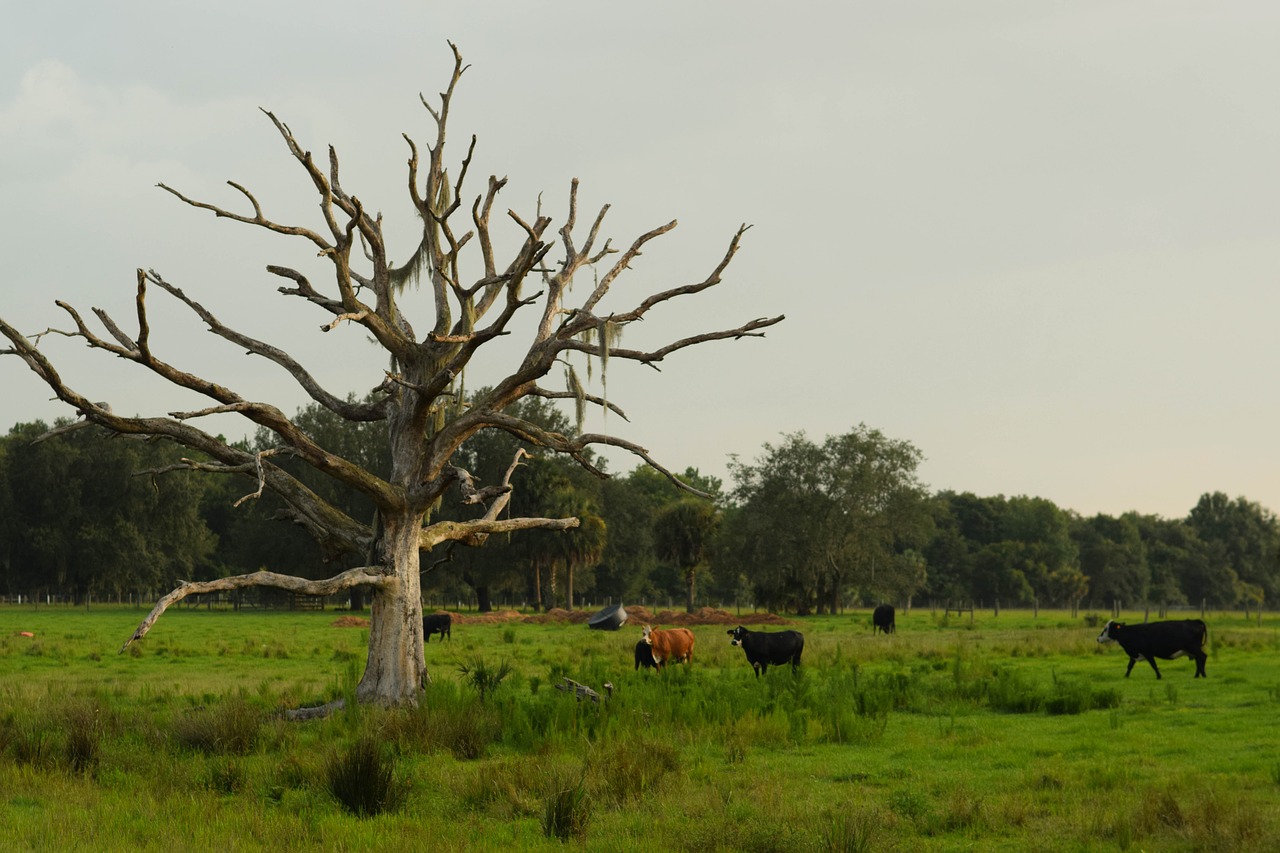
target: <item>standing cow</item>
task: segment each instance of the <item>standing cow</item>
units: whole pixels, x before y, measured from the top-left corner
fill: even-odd
[[[742,647],[758,678],[764,673],[769,665],[779,665],[790,663],[794,673],[799,663],[804,643],[804,635],[797,631],[791,630],[772,633],[751,631],[740,626],[727,632],[731,638],[731,645]]]
[[[1207,658],[1204,649],[1207,638],[1207,629],[1204,621],[1193,619],[1128,625],[1111,620],[1107,622],[1097,639],[1098,643],[1117,642],[1129,657],[1125,678],[1129,676],[1136,662],[1140,659],[1148,660],[1158,679],[1162,678],[1154,658],[1173,659],[1186,655],[1192,657],[1196,664],[1195,678],[1206,677],[1205,664]]]
[[[895,608],[887,603],[876,607],[872,614],[873,632],[874,635],[877,631],[881,631],[887,634],[894,633],[896,629],[895,618]]]
[[[446,612],[423,615],[423,632],[424,642],[429,642],[431,634],[438,633],[441,637],[441,643],[447,636],[451,641],[451,615]]]
[[[643,639],[637,641],[634,649],[635,669],[639,670],[642,666],[646,668],[656,668],[657,664],[653,656],[650,645]]]
[[[668,661],[691,663],[695,637],[688,628],[677,628],[656,630],[645,624],[643,628],[643,636],[641,641],[649,646],[654,665],[660,671]]]

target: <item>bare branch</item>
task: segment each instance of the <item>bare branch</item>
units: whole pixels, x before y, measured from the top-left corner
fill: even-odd
[[[759,318],[734,329],[705,333],[684,338],[652,351],[644,351],[622,348],[610,348],[609,355],[611,359],[626,359],[640,362],[653,366],[671,353],[714,340],[735,339],[746,337],[764,337],[764,333],[758,330],[767,328],[785,320],[785,314],[771,318]],[[594,354],[598,352],[598,347],[590,343],[574,339],[559,341],[559,347],[563,350],[571,350]]]
[[[362,585],[385,587],[392,582],[380,567],[359,567],[348,570],[328,579],[315,581],[278,573],[263,571],[202,582],[186,582],[160,599],[151,611],[121,648],[119,652],[124,652],[133,642],[145,636],[164,612],[173,604],[186,598],[190,595],[255,587],[272,587],[304,595],[327,596],[352,587]]]
[[[254,216],[248,216],[234,213],[216,205],[192,199],[163,183],[158,183],[157,187],[171,194],[187,205],[214,213],[216,217],[229,219],[246,224],[255,225],[276,233],[293,236],[300,236],[316,245],[322,253],[332,252],[334,247],[319,234],[307,228],[282,225],[264,217],[256,200],[244,188],[233,182],[227,183],[247,196],[254,207]]]
[[[47,431],[30,442],[33,445],[61,435],[63,435],[83,428],[92,425],[92,420],[84,419],[55,427]],[[95,405],[106,412],[110,413],[111,407],[105,402],[100,402]]]
[[[239,332],[225,325],[211,312],[189,297],[179,288],[170,284],[154,271],[149,271],[146,278],[185,304],[204,321],[212,333],[253,353],[274,362],[288,372],[311,398],[328,409],[349,419],[362,421],[379,420],[386,416],[383,404],[365,404],[348,402],[324,389],[304,367],[285,351]],[[243,402],[239,397],[209,383],[197,386],[178,381],[154,365],[148,364],[174,382],[198,390],[227,404]],[[221,395],[213,394],[205,388],[219,388],[225,392]]]
[[[463,497],[462,504],[467,505],[481,504],[487,507],[488,501],[512,491],[513,487],[507,484],[477,488],[472,474],[464,469],[456,466],[449,466],[457,480]]]
[[[232,504],[233,508],[237,508],[246,501],[251,499],[255,500],[261,496],[266,485],[266,480],[262,465],[263,459],[283,453],[294,453],[290,448],[273,448],[256,453],[254,457],[254,464],[258,480],[258,487],[255,492],[241,497]]]
[[[629,451],[664,476],[674,485],[681,490],[702,498],[713,499],[712,495],[695,488],[685,483],[677,476],[655,460],[646,449],[632,442],[609,435],[601,434],[585,434],[578,437],[576,442],[584,448],[593,445],[603,445],[616,447]]]
[[[329,323],[320,326],[321,331],[326,332],[331,331],[345,321],[360,322],[366,319],[370,313],[368,309],[364,309],[356,313],[345,313],[336,317]]]
[[[596,395],[587,394],[581,399],[606,409],[616,414],[624,420],[629,422],[629,418],[621,408],[612,402]],[[536,396],[546,399],[576,399],[577,395],[569,391],[553,391],[536,386],[530,393],[530,396]]]
[[[501,533],[535,529],[552,530],[564,530],[579,527],[579,520],[575,517],[554,519],[549,518],[526,517],[500,520],[479,519],[467,521],[440,521],[423,528],[419,537],[419,550],[430,550],[443,542],[452,541],[475,542],[478,537]]]

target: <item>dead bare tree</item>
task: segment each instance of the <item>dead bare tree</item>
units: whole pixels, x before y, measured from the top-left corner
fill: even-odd
[[[460,202],[476,143],[474,136],[451,184],[445,166],[446,129],[455,89],[466,67],[453,44],[453,75],[436,105],[422,98],[436,129],[424,163],[409,136],[408,193],[422,221],[422,235],[409,262],[396,268],[389,260],[380,214],[372,215],[340,185],[338,154],[330,147],[327,168],[322,168],[282,121],[264,111],[318,195],[326,233],[274,221],[247,188],[228,181],[247,203],[247,214],[192,199],[163,184],[159,186],[186,204],[250,226],[309,241],[332,267],[333,289],[322,289],[296,269],[272,265],[267,271],[288,281],[278,292],[302,299],[326,313],[325,332],[345,323],[360,324],[387,353],[390,365],[369,402],[353,402],[328,392],[290,353],[232,329],[156,271],[137,270],[137,332],[130,336],[103,309],[92,309],[108,335],[96,333],[75,308],[58,300],[75,327],[26,337],[0,318],[0,330],[13,345],[0,353],[18,356],[85,420],[121,433],[172,440],[200,454],[200,459],[184,459],[180,468],[243,476],[254,483],[253,497],[268,489],[284,500],[286,517],[306,528],[329,554],[368,553],[368,564],[319,582],[265,572],[181,585],[160,600],[124,646],[145,636],[168,606],[191,594],[268,585],[310,594],[330,594],[364,583],[373,589],[368,661],[356,693],[359,701],[389,705],[415,703],[427,676],[423,653],[420,590],[420,555],[444,544],[479,545],[493,533],[533,529],[561,530],[577,526],[577,518],[499,518],[509,501],[518,455],[503,481],[478,492],[470,474],[450,463],[462,443],[482,429],[501,429],[533,445],[570,457],[599,476],[588,449],[598,446],[621,447],[677,482],[641,445],[610,434],[551,432],[506,413],[513,403],[531,394],[621,410],[601,398],[585,394],[570,372],[566,391],[539,385],[568,356],[622,360],[653,366],[674,352],[709,341],[759,336],[783,317],[756,319],[735,328],[696,334],[647,351],[618,346],[617,331],[643,318],[654,306],[715,287],[737,251],[746,226],[734,233],[721,260],[704,279],[648,295],[628,309],[604,314],[599,305],[647,243],[675,228],[674,220],[639,236],[622,251],[600,236],[608,205],[599,210],[580,245],[577,234],[577,181],[572,184],[556,253],[550,219],[540,212],[529,221],[508,210],[519,247],[503,267],[496,261],[491,216],[506,179],[493,177],[470,207],[470,224]],[[146,297],[156,287],[192,310],[215,335],[284,369],[313,400],[347,420],[385,421],[391,452],[391,472],[385,480],[321,446],[272,404],[247,401],[227,385],[183,371],[151,350]],[[133,362],[174,384],[207,396],[214,404],[201,410],[169,412],[167,417],[123,417],[68,386],[40,348],[42,336],[51,332],[81,339],[91,347]],[[521,312],[540,314],[520,362],[482,397],[464,400],[462,373],[479,348],[512,331],[512,319]],[[357,521],[332,507],[272,461],[284,453],[368,496],[378,509],[375,525]],[[274,433],[280,446],[255,455],[193,425],[201,417],[233,412]],[[436,317],[430,331],[419,338],[397,305],[404,285],[413,278],[430,287]],[[476,507],[477,516],[465,521],[432,520],[432,508],[457,483],[463,505]],[[595,273],[590,292],[576,307],[566,303],[569,284],[586,268]],[[461,261],[466,247],[479,247],[479,274],[465,283]]]

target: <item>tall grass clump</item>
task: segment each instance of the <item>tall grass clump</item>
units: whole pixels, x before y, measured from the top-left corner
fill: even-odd
[[[572,839],[581,840],[585,838],[592,815],[592,803],[586,787],[584,774],[573,784],[553,783],[544,801],[542,828],[545,837],[566,841]]]
[[[32,714],[16,714],[10,711],[0,722],[0,742],[11,759],[17,763],[34,767],[45,767],[53,762],[53,745],[49,730]]]
[[[384,737],[396,742],[404,749],[422,752],[447,751],[460,760],[474,760],[484,756],[491,745],[502,740],[505,712],[480,702],[477,697],[464,693],[459,685],[442,682],[430,686],[416,708],[388,713],[381,721]]]
[[[374,816],[397,808],[403,799],[403,786],[397,778],[395,757],[371,735],[362,735],[347,748],[334,754],[326,765],[325,778],[327,790],[348,812],[360,817]]]
[[[101,744],[104,725],[104,713],[102,707],[96,702],[74,702],[65,709],[62,716],[65,729],[65,740],[63,748],[63,755],[67,766],[76,773],[88,773],[96,770],[100,760]]]
[[[1060,678],[1055,673],[1053,691],[1044,700],[1044,708],[1050,715],[1074,715],[1097,709],[1115,709],[1120,705],[1121,697],[1119,691],[1114,688],[1095,689],[1087,683],[1078,679]]]
[[[827,853],[869,853],[873,848],[875,827],[881,822],[876,820],[874,815],[863,812],[853,813],[839,812],[828,816],[820,832],[819,849]]]
[[[995,670],[994,677],[987,684],[987,698],[989,706],[992,710],[1007,713],[1036,713],[1044,706],[1044,695],[1019,671],[1005,666]]]
[[[211,755],[243,755],[249,753],[257,744],[263,723],[263,712],[241,696],[232,696],[214,705],[194,708],[176,717],[172,725],[172,735],[175,742],[185,748]]]
[[[640,736],[623,738],[606,746],[600,746],[588,762],[589,775],[592,789],[598,792],[601,799],[612,805],[623,806],[631,802],[643,801],[670,774],[678,770],[680,763],[679,753],[676,747],[668,743]]]

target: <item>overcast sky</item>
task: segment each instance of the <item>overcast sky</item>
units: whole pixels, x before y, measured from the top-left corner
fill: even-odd
[[[681,226],[651,246],[618,288],[620,304],[709,273],[740,223],[753,225],[719,289],[652,314],[628,346],[786,313],[765,338],[710,344],[668,358],[661,373],[611,361],[607,393],[632,419],[589,423],[647,446],[666,466],[725,476],[729,453],[751,461],[785,433],[803,431],[815,441],[865,424],[922,450],[921,480],[932,489],[1043,497],[1079,513],[1186,515],[1205,491],[1223,491],[1280,511],[1280,345],[1280,107],[1280,4],[1260,2],[908,2],[719,2],[308,2],[121,0],[110,3],[28,3],[7,8],[0,49],[0,226],[7,261],[0,285],[0,316],[29,334],[69,324],[54,299],[105,311],[134,329],[135,268],[153,268],[231,325],[291,350],[337,392],[363,394],[381,380],[382,359],[357,329],[322,336],[320,310],[279,294],[265,264],[314,265],[310,244],[267,235],[186,207],[154,186],[161,181],[204,200],[242,209],[227,179],[247,185],[276,219],[317,226],[314,193],[259,108],[271,109],[316,154],[337,147],[345,188],[382,213],[402,259],[411,252],[415,226],[405,190],[406,133],[425,145],[434,129],[419,100],[446,85],[452,39],[468,61],[450,125],[455,164],[472,132],[479,137],[469,196],[493,173],[510,177],[503,204],[530,219],[538,202],[561,223],[570,180],[579,176],[584,210],[612,204],[606,230],[620,244],[675,217]],[[268,363],[243,356],[155,291],[150,298],[154,350],[166,360],[292,412],[306,401],[290,380]],[[151,415],[202,405],[152,381],[138,369],[67,339],[45,338],[46,348],[73,387],[123,413]],[[17,357],[0,356],[0,425],[70,415]]]

